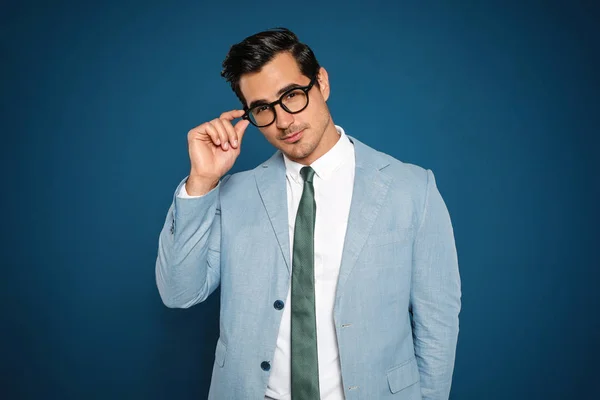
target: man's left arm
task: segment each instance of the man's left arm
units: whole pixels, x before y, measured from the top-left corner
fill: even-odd
[[[414,242],[413,255],[413,268],[410,305],[415,353],[420,372],[422,399],[427,400],[448,400],[451,387],[459,328],[459,314],[461,307],[461,284],[453,229],[449,213],[438,189],[432,172],[427,169],[427,186],[422,213]]]

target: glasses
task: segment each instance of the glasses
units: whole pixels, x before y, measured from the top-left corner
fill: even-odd
[[[307,86],[293,88],[283,93],[278,100],[267,104],[260,104],[246,110],[246,111],[242,118],[248,120],[254,125],[259,128],[271,125],[276,120],[276,114],[275,107],[278,103],[287,112],[291,114],[295,114],[304,110],[309,105],[309,98],[308,93],[316,81],[316,74]]]

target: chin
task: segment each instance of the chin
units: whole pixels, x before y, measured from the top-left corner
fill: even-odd
[[[285,152],[288,157],[289,158],[297,160],[301,160],[306,158],[310,156],[314,151],[316,146],[309,146],[300,143],[296,143],[289,148]]]

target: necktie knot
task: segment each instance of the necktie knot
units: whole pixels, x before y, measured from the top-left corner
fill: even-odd
[[[305,166],[300,170],[300,174],[306,183],[307,182],[312,183],[315,172],[311,167],[307,166]]]

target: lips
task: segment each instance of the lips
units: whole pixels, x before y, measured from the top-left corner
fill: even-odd
[[[282,139],[284,141],[287,143],[293,143],[299,140],[301,137],[303,133],[304,129],[303,129],[291,135],[289,135]]]

